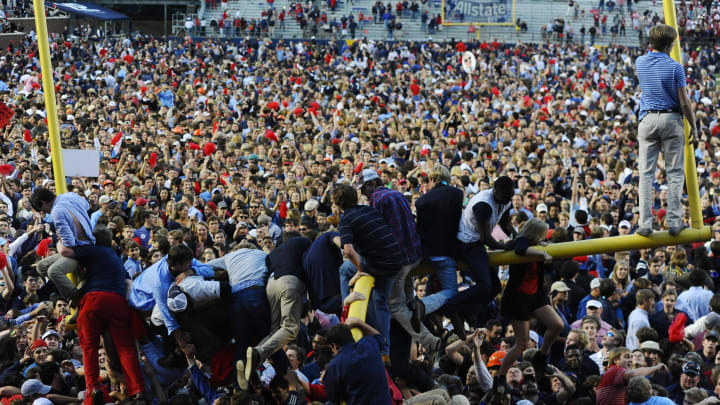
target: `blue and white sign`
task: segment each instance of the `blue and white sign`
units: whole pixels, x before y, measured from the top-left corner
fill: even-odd
[[[87,2],[65,2],[63,3],[45,3],[50,7],[59,9],[71,13],[102,20],[115,20],[128,19],[129,17],[121,13]]]
[[[443,25],[510,25],[514,24],[514,14],[515,0],[497,0],[493,1],[481,0],[443,0],[442,8],[443,10]]]

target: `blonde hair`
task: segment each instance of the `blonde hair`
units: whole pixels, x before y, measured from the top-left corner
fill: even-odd
[[[617,282],[621,285],[624,290],[631,281],[629,271],[630,263],[626,260],[621,260],[616,262],[612,273],[611,278]],[[624,280],[618,278],[617,269],[622,266],[627,266],[628,270],[628,274]]]
[[[628,348],[624,347],[619,347],[610,351],[607,356],[609,366],[610,365],[614,365],[617,360],[621,358],[623,354],[627,353],[631,353],[631,352]]]
[[[454,166],[451,170],[451,175],[457,177],[461,177],[463,174],[462,169],[459,167],[461,166]]]
[[[429,179],[436,183],[443,182],[450,182],[450,172],[445,166],[437,165],[432,168],[428,174]]]
[[[531,244],[536,244],[546,239],[547,234],[549,228],[547,223],[537,218],[532,218],[522,224],[520,228],[518,236],[523,236],[530,240]]]
[[[671,266],[684,268],[688,265],[687,255],[686,251],[682,248],[676,248],[673,252],[670,261]]]
[[[588,345],[589,343],[589,336],[588,336],[586,331],[582,329],[573,329],[568,333],[573,333],[577,334],[581,345],[584,350]]]

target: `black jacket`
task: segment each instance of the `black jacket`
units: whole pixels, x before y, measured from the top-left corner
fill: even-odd
[[[415,203],[417,215],[417,230],[421,240],[423,253],[428,257],[439,256],[453,256],[458,243],[457,234],[462,211],[462,206],[464,195],[460,189],[442,184],[438,184],[431,190],[419,198]]]

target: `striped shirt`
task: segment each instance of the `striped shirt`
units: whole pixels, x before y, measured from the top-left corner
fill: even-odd
[[[387,223],[376,209],[366,206],[357,205],[344,211],[338,228],[342,245],[351,244],[371,269],[365,269],[372,274],[380,273],[385,274],[398,272],[403,264],[403,256],[399,245]]]
[[[407,198],[402,194],[397,191],[391,190],[383,186],[376,188],[371,197],[370,206],[378,210],[392,230],[392,234],[400,245],[403,256],[403,264],[412,264],[418,261],[422,257],[421,241],[417,232],[415,219],[413,215]]]
[[[682,65],[671,58],[668,54],[661,52],[648,52],[648,54],[638,57],[636,61],[636,71],[639,81],[639,85],[642,91],[640,104],[639,121],[642,120],[649,110],[662,110],[679,108],[680,104],[677,92],[678,88],[686,87],[686,78],[684,69]]]
[[[625,376],[626,369],[616,366],[611,366],[603,375],[596,390],[596,405],[624,405],[628,404]]]

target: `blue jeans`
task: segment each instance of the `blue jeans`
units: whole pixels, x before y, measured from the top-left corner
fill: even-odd
[[[393,285],[395,276],[374,276],[374,285],[368,305],[367,318],[366,320],[369,325],[378,330],[388,343],[384,349],[383,355],[389,355],[390,335],[390,324],[391,316],[388,301]],[[340,283],[341,293],[343,300],[349,295],[350,291],[348,284],[350,280],[356,273],[357,269],[354,264],[347,259],[341,266],[339,270],[340,276]]]
[[[454,259],[450,257],[443,257],[431,261],[441,285],[441,290],[431,295],[423,297],[422,301],[425,306],[425,313],[428,314],[435,312],[440,308],[450,299],[457,295],[458,289],[456,273],[456,263]]]
[[[270,309],[265,290],[263,286],[257,287],[250,287],[232,294],[231,313],[231,329],[232,335],[235,341],[235,361],[245,358],[247,348],[256,343],[270,333],[270,322],[271,318]]]
[[[466,262],[471,277],[476,286],[476,297],[480,303],[487,304],[491,302],[500,291],[500,283],[497,274],[493,273],[489,263],[489,258],[485,246],[480,242],[474,242],[469,244],[461,243],[460,252],[458,258]]]

